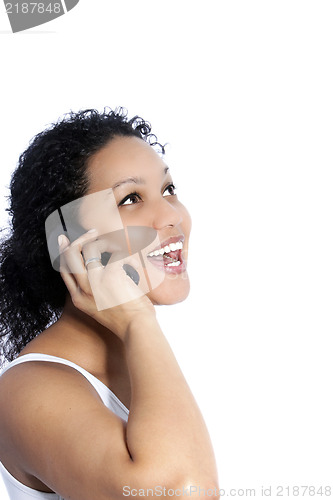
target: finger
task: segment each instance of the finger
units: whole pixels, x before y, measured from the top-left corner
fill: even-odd
[[[135,285],[135,287],[143,285],[143,291],[145,291],[145,283],[144,272],[140,260],[136,254],[131,256],[120,260],[116,262],[109,262],[105,267],[105,273],[111,276],[111,274],[113,279],[115,279],[117,274],[118,286],[123,286],[131,288]]]
[[[128,264],[128,259],[123,259],[118,261],[109,263],[102,270],[95,268],[88,272],[88,276],[95,301],[98,311],[114,307],[119,305],[128,303],[141,297],[145,294],[145,291],[141,289],[141,287],[136,285],[134,280],[128,275],[123,267],[125,263]],[[138,269],[139,265],[138,259],[132,257],[131,262],[132,271],[136,272],[135,268]]]
[[[77,291],[78,286],[73,274],[72,275],[66,263],[63,252],[68,247],[70,243],[68,239],[65,235],[60,235],[58,239],[60,256],[60,273],[65,284],[71,296]]]
[[[117,261],[113,261],[110,259],[108,263],[107,263],[105,267],[106,271],[110,271],[116,267],[121,268],[122,268],[124,264],[128,264],[134,268],[138,273],[142,266],[140,259],[137,254],[134,255],[128,256],[125,258],[120,259]]]
[[[77,291],[78,287],[86,293],[90,293],[90,287],[84,262],[82,255],[82,249],[86,242],[97,236],[97,232],[89,231],[81,236],[71,244],[67,244],[62,250],[61,256],[63,260],[64,265],[66,268],[72,275],[71,279],[67,277],[65,283],[69,283],[71,287],[72,292],[75,286]],[[66,239],[69,243],[67,237]]]
[[[82,249],[85,244],[93,239],[96,239],[98,232],[94,233],[90,231],[85,233],[78,238],[64,249],[64,254],[63,256],[68,267],[71,273],[76,274],[85,274],[86,272],[82,255]]]
[[[88,272],[93,269],[98,268],[103,269],[104,267],[101,262],[101,254],[100,241],[96,240],[87,243],[82,249],[82,253],[84,258],[85,263],[85,267]]]

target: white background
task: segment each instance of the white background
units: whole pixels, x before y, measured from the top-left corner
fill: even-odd
[[[192,292],[186,303],[159,309],[159,318],[204,414],[216,452],[221,488],[255,488],[258,497],[262,486],[271,486],[273,499],[278,485],[333,485],[332,380],[332,357],[333,243],[332,232],[333,32],[332,27],[333,7],[331,1],[240,1],[144,1],[82,0],[70,13],[48,24],[23,33],[12,34],[3,8],[0,18],[1,81],[1,222],[5,224],[6,188],[18,157],[31,137],[68,110],[121,105],[150,121],[159,139],[172,145],[168,160],[181,200],[189,207],[193,220],[189,269],[192,282]],[[1,500],[7,498],[0,485]]]

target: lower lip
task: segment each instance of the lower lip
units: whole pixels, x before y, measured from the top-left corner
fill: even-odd
[[[159,269],[164,271],[167,274],[180,274],[186,271],[186,265],[181,255],[180,255],[179,259],[180,261],[180,265],[178,266],[168,266],[164,264],[164,259],[162,260],[157,260],[152,258],[148,258],[148,261],[152,264]]]

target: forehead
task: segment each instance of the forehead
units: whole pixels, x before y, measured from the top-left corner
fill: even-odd
[[[119,181],[127,177],[141,177],[147,180],[157,178],[161,179],[161,174],[165,171],[166,164],[153,148],[143,140],[137,137],[129,136],[131,137],[117,137],[113,139],[104,147],[92,156],[88,165],[88,169],[90,184],[89,192],[105,189],[113,186]]]

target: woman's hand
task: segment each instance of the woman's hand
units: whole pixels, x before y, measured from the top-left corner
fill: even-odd
[[[101,254],[106,251],[112,252],[109,240],[97,239],[97,231],[88,231],[72,243],[62,234],[59,240],[60,262],[60,272],[70,294],[75,307],[92,317],[101,324],[107,327],[120,338],[124,340],[129,327],[133,321],[143,317],[150,317],[155,316],[155,310],[150,300],[144,295],[142,291],[125,272],[123,268],[124,260],[110,262],[104,267],[101,262],[93,261],[85,266],[85,261],[92,258],[101,258]],[[137,270],[140,268],[140,261],[135,255],[125,259],[127,263]]]

